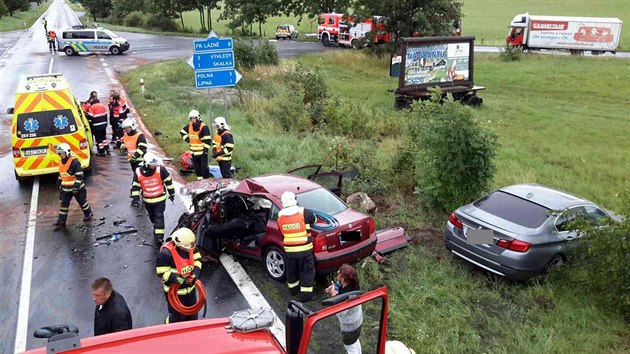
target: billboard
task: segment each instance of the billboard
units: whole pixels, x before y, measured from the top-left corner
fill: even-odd
[[[473,85],[473,63],[474,37],[468,36],[456,37],[437,37],[415,38],[404,38],[401,55],[402,59],[399,81],[399,90],[403,89],[426,89],[432,87],[444,87],[468,85]]]

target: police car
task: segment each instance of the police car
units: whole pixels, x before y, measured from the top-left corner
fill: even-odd
[[[58,48],[64,51],[66,55],[71,56],[80,53],[98,53],[109,52],[115,55],[121,54],[129,49],[130,45],[126,39],[121,37],[109,30],[101,28],[88,28],[85,26],[74,26],[70,29],[63,30],[58,36]]]

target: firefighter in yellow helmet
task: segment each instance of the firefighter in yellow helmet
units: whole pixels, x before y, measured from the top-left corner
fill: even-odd
[[[180,228],[171,235],[171,240],[165,243],[161,248],[156,260],[156,270],[157,274],[161,279],[167,302],[168,310],[169,314],[165,322],[170,323],[193,320],[198,318],[197,314],[193,315],[184,315],[180,313],[172,306],[168,300],[168,293],[172,284],[177,283],[180,285],[177,292],[180,302],[185,306],[192,306],[197,302],[196,289],[194,282],[200,276],[202,263],[201,262],[201,256],[196,246],[196,239],[194,234],[189,228]]]
[[[214,135],[212,144],[213,150],[212,157],[217,161],[220,168],[220,171],[223,178],[231,178],[232,176],[231,167],[232,153],[234,149],[234,140],[232,135],[230,132],[230,127],[227,123],[224,117],[216,117],[213,124],[218,128]]]
[[[283,242],[287,261],[286,264],[286,275],[287,283],[292,295],[297,295],[298,290],[300,294],[299,301],[306,302],[313,300],[313,289],[315,281],[315,269],[312,238],[310,232],[310,225],[315,223],[317,219],[312,210],[297,206],[296,196],[293,192],[287,191],[282,194],[281,199],[283,209],[279,211],[277,220],[278,226],[284,237]]]
[[[59,175],[57,185],[60,189],[60,209],[58,217],[53,226],[55,226],[55,231],[65,227],[70,203],[73,197],[77,200],[82,209],[84,216],[83,220],[88,221],[92,220],[93,214],[87,200],[87,192],[83,181],[84,175],[80,162],[72,156],[70,146],[66,143],[61,143],[56,147],[55,151],[61,159],[59,165]]]
[[[190,123],[184,126],[180,132],[183,140],[189,144],[189,150],[192,156],[193,165],[197,180],[205,179],[210,177],[208,162],[208,154],[211,147],[211,138],[209,127],[201,121],[200,113],[196,110],[191,110],[189,113],[189,117]]]
[[[131,166],[132,171],[135,171],[139,166],[142,161],[143,157],[147,152],[148,148],[148,144],[144,134],[138,131],[135,123],[132,118],[126,118],[121,124],[124,134],[122,139],[123,143],[121,146],[121,152],[125,151]]]

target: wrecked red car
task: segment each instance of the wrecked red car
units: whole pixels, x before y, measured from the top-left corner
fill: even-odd
[[[238,181],[230,179],[208,179],[189,183],[182,188],[181,194],[192,196],[192,212],[181,215],[178,227],[189,227],[196,233],[198,245],[203,252],[217,258],[225,248],[236,255],[262,260],[267,273],[273,280],[282,281],[285,276],[285,256],[282,245],[283,237],[277,226],[277,215],[281,208],[280,196],[286,190],[292,191],[296,194],[299,206],[311,209],[333,216],[337,223],[336,227],[328,231],[318,231],[318,227],[331,225],[312,225],[315,265],[318,274],[330,273],[338,269],[343,263],[353,263],[371,255],[376,247],[377,239],[374,220],[370,217],[350,208],[332,192],[313,181],[287,174],[272,174]]]

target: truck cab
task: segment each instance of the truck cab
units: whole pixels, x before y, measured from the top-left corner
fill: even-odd
[[[507,45],[512,46],[522,46],[526,45],[526,33],[529,27],[529,14],[527,13],[525,14],[520,14],[515,16],[511,22],[510,30],[506,38]]]
[[[93,337],[80,339],[77,334],[78,328],[70,326],[53,326],[45,327],[35,332],[37,338],[49,338],[47,346],[26,352],[34,354],[69,352],[74,354],[83,353],[158,353],[175,352],[198,353],[261,353],[300,354],[324,352],[345,353],[344,344],[349,339],[346,331],[343,335],[340,329],[342,317],[359,315],[361,319],[358,330],[354,330],[353,338],[359,341],[364,353],[384,354],[387,346],[391,346],[392,342],[386,342],[387,331],[388,295],[386,286],[363,294],[359,291],[348,292],[322,301],[323,308],[318,311],[311,311],[301,303],[292,300],[288,305],[285,318],[286,329],[284,338],[274,337],[272,324],[278,320],[269,309],[252,309],[235,312],[230,318],[206,319],[140,328]],[[348,324],[347,318],[342,320]]]

